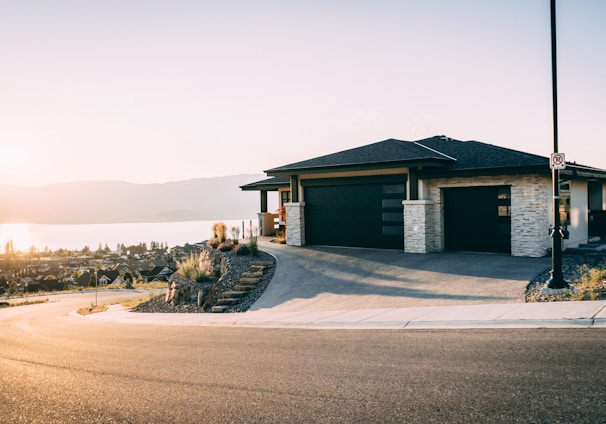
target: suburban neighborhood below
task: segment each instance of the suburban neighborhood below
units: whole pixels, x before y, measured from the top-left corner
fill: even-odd
[[[5,253],[0,258],[0,294],[13,294],[27,292],[50,291],[82,288],[92,286],[123,286],[133,282],[149,282],[166,281],[176,271],[178,262],[190,256],[200,254],[200,244],[171,247],[162,242],[151,242],[149,246],[145,243],[130,246],[120,245],[113,250],[106,246],[91,250],[87,245],[81,250],[71,250],[61,249],[54,251],[47,250],[40,252],[33,249],[29,252],[17,252],[10,249],[10,240],[5,247]]]

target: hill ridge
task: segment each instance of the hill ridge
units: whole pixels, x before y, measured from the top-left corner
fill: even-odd
[[[28,187],[0,184],[0,197],[2,204],[0,211],[0,223],[22,222],[44,224],[81,224],[104,223],[187,221],[191,220],[238,219],[244,217],[254,217],[259,210],[258,192],[241,192],[239,186],[265,178],[263,174],[239,174],[226,176],[188,179],[187,180],[145,184],[122,181],[78,181],[52,184],[35,187]]]

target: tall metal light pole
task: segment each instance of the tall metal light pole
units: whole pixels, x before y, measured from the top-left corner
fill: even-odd
[[[560,211],[560,195],[559,168],[552,165],[553,201],[553,227],[551,232],[552,242],[552,268],[550,277],[545,286],[550,289],[559,289],[568,288],[568,283],[563,279],[562,264],[562,244],[563,232],[561,228]],[[556,0],[550,0],[551,18],[551,45],[552,67],[552,88],[553,110],[553,151],[554,155],[558,153],[558,120],[557,97],[557,60],[556,37]]]

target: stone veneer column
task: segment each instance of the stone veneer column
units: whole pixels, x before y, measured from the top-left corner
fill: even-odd
[[[300,202],[296,203],[285,203],[286,217],[286,244],[293,246],[301,246],[305,245],[305,221],[304,210],[305,202]]]
[[[404,228],[404,251],[407,253],[427,253],[433,251],[433,241],[431,221],[431,214],[434,202],[426,200],[403,200]]]
[[[551,181],[546,177],[530,175],[519,178],[511,187],[511,242],[512,256],[519,256],[538,257],[545,256],[551,245],[551,239],[548,235],[548,229],[551,222]]]

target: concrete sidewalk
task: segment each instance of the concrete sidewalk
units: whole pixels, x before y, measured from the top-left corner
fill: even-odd
[[[83,317],[73,311],[71,315],[93,321],[107,321],[126,324],[245,327],[280,328],[347,329],[463,329],[486,328],[606,328],[606,301],[583,301],[579,302],[563,302],[516,304],[499,304],[372,309],[293,312],[278,312],[270,310],[253,311],[229,314],[155,314],[135,313],[124,310],[120,305],[112,305],[107,312],[94,314]]]

